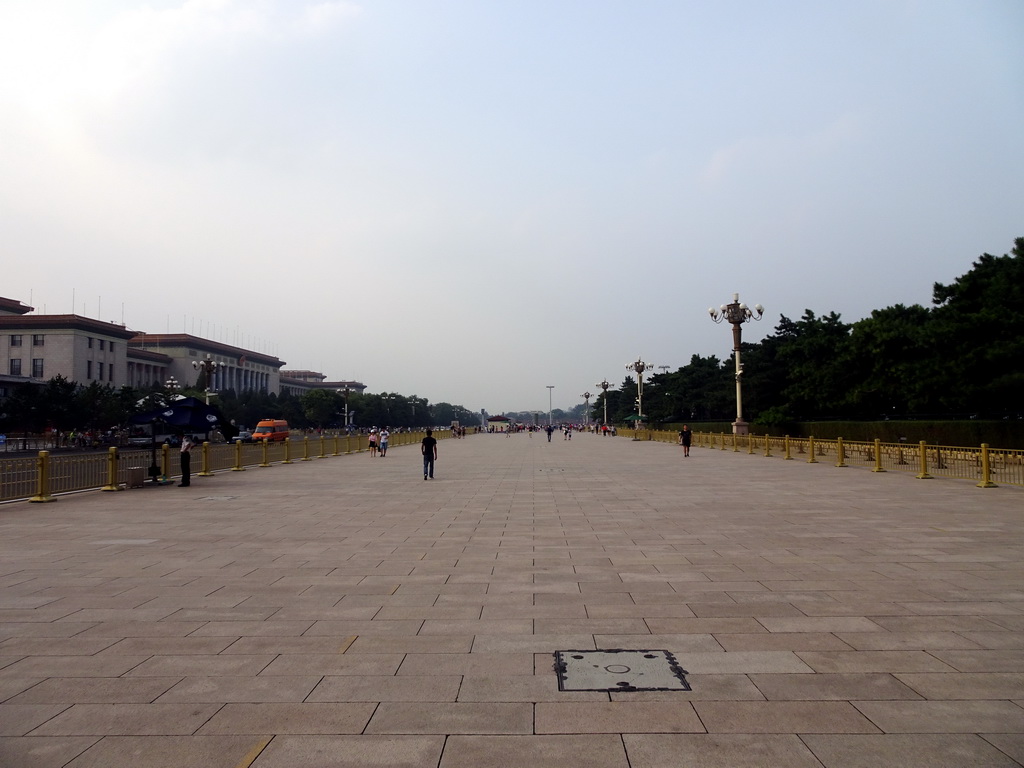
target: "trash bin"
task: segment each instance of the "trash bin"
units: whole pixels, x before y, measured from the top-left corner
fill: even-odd
[[[140,488],[144,487],[144,484],[146,469],[142,467],[130,467],[127,471],[127,483],[129,488]]]

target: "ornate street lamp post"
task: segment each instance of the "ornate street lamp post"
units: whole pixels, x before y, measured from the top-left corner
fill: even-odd
[[[626,369],[636,372],[637,376],[637,388],[638,394],[636,402],[637,406],[638,419],[636,423],[636,428],[639,429],[643,421],[644,416],[642,406],[643,382],[643,372],[653,367],[646,363],[639,357],[638,360],[632,363],[626,365]]]
[[[165,395],[165,399],[168,404],[172,403],[175,398],[175,393],[182,387],[175,377],[171,376],[165,383],[166,392]]]
[[[581,395],[585,400],[585,427],[589,428],[589,399],[593,396],[588,390]]]
[[[227,364],[219,361],[215,361],[208,352],[204,360],[192,361],[192,365],[196,370],[204,372],[205,398],[206,405],[209,405],[211,395],[214,389],[213,385],[215,372]]]
[[[607,391],[611,385],[605,378],[599,383],[594,386],[601,388],[603,391],[604,399],[603,397],[604,416],[602,424],[606,426],[608,422],[607,411]]]
[[[391,420],[391,405],[395,400],[397,396],[393,393],[382,393],[380,397],[386,409],[386,418],[389,423]]]
[[[347,432],[349,425],[349,398],[351,390],[347,384],[344,388],[336,390],[336,392],[343,395],[345,403],[344,420],[344,425]]]
[[[555,385],[546,385],[549,390],[549,416],[548,425],[551,426],[552,424],[552,391]]]
[[[713,322],[720,323],[727,320],[733,327],[734,356],[735,360],[736,404],[737,413],[736,420],[733,424],[733,434],[749,434],[749,425],[743,420],[741,381],[743,370],[741,359],[741,342],[742,324],[751,320],[759,320],[763,317],[764,308],[758,303],[752,311],[746,304],[740,303],[738,293],[733,293],[733,303],[721,306],[718,310],[712,307],[707,310]]]

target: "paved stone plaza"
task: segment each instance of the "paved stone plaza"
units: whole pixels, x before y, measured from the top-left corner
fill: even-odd
[[[480,435],[440,442],[436,481],[424,481],[417,446],[393,448],[383,460],[359,454],[194,478],[191,488],[166,487],[62,497],[57,503],[0,505],[0,765],[4,768],[348,768],[358,766],[486,768],[868,767],[1015,766],[1024,762],[1024,488],[978,489],[974,484],[695,448],[687,460],[678,446],[619,438]],[[560,691],[553,653],[600,649],[664,650],[675,656],[693,690]]]

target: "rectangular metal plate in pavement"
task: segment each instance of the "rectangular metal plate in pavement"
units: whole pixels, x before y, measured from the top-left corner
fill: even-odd
[[[686,672],[678,663],[672,653],[664,650],[631,650],[618,649],[591,651],[555,651],[555,667],[560,691],[666,691],[670,690],[687,691],[692,690],[685,677]]]

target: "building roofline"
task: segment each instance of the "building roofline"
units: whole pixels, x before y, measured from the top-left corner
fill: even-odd
[[[13,329],[28,330],[36,329],[45,330],[61,329],[68,330],[79,330],[129,340],[137,334],[123,326],[115,323],[103,321],[72,314],[60,315],[41,315],[25,314],[23,315],[0,315],[0,327],[9,330]]]
[[[245,357],[248,362],[264,364],[280,368],[287,363],[273,356],[199,337],[188,334],[151,334],[137,331],[129,342],[130,346],[137,349],[145,349],[151,351],[158,351],[162,348],[170,348],[191,347],[199,350],[238,358]]]
[[[34,311],[33,307],[28,306],[17,300],[4,297],[0,297],[0,312],[8,312],[17,315],[23,315],[28,313]]]

